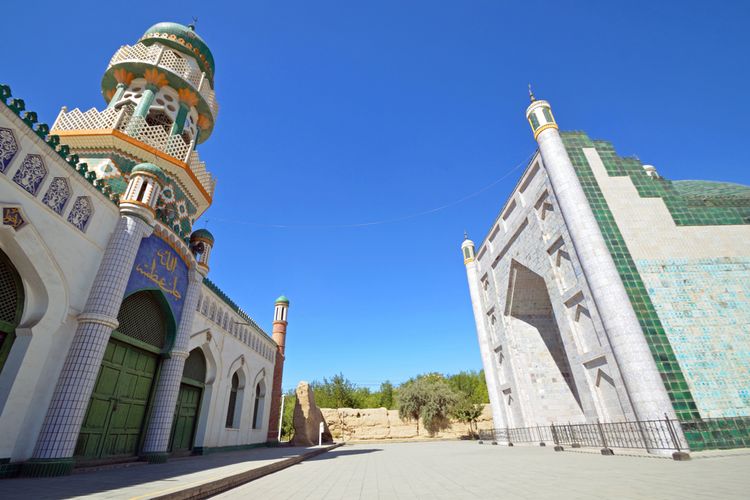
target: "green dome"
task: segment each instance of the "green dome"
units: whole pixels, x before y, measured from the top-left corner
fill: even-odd
[[[278,303],[284,303],[289,304],[289,300],[286,296],[282,295],[281,296],[277,298],[275,302]]]
[[[192,240],[200,238],[201,239],[205,239],[209,241],[212,246],[214,242],[214,237],[211,232],[204,228],[202,228],[194,231],[191,235],[190,239]]]
[[[694,198],[721,198],[750,199],[750,186],[727,182],[692,180],[680,180],[678,181],[672,181],[672,185],[678,193],[685,197]]]
[[[162,170],[157,166],[151,163],[142,163],[135,166],[131,171],[131,176],[136,173],[146,173],[155,176],[162,184],[166,184],[168,179]]]
[[[150,45],[155,42],[159,42],[185,54],[189,55],[195,58],[213,86],[215,69],[214,59],[212,54],[204,40],[190,27],[171,22],[163,22],[154,25],[146,31],[139,41],[146,45]]]

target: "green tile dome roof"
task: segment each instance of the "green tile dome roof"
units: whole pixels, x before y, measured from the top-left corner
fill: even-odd
[[[735,198],[750,199],[750,186],[727,182],[692,180],[680,180],[678,181],[672,181],[672,185],[678,193],[685,197],[696,198]]]
[[[151,163],[142,163],[135,166],[131,171],[131,176],[136,173],[146,173],[154,176],[163,184],[167,183],[167,178],[163,171],[157,166]]]
[[[200,238],[208,240],[213,246],[214,241],[214,237],[211,232],[204,228],[200,228],[202,229],[198,229],[192,233],[190,239],[192,240]]]
[[[205,41],[195,32],[193,28],[176,23],[170,22],[162,22],[156,24],[148,29],[138,41],[150,46],[153,43],[158,42],[168,46],[178,51],[191,56],[196,59],[201,68],[205,72],[213,88],[215,68],[214,58]]]
[[[289,300],[286,296],[282,295],[281,296],[277,298],[275,302],[278,303],[284,303],[289,304]]]

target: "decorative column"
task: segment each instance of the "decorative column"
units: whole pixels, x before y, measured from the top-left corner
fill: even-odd
[[[163,463],[167,461],[169,441],[185,361],[189,354],[189,340],[204,277],[209,273],[208,258],[214,242],[214,236],[206,229],[198,229],[190,235],[190,248],[195,260],[195,266],[189,271],[189,283],[174,345],[169,358],[162,363],[161,372],[155,393],[154,404],[147,429],[143,449],[143,453],[150,463]]]
[[[107,108],[112,108],[122,97],[125,91],[130,85],[134,77],[135,76],[131,73],[121,68],[114,71],[114,76],[117,82],[118,82],[113,94],[110,98]]]
[[[467,276],[471,300],[481,355],[493,417],[493,425],[496,430],[503,430],[507,428],[507,422],[500,392],[497,383],[498,379],[497,368],[492,356],[492,347],[489,335],[485,327],[484,315],[479,284],[477,274],[477,265],[475,259],[475,246],[465,233],[462,249]],[[508,445],[509,441],[506,432],[495,433],[495,437],[502,445]]]
[[[283,368],[285,360],[285,339],[286,335],[289,301],[283,294],[276,300],[273,325],[272,336],[274,342],[278,345],[275,355],[275,360],[271,400],[271,407],[267,437],[267,441],[273,443],[277,443],[279,439],[279,431],[280,427],[282,390]]]
[[[139,132],[141,123],[144,121],[155,98],[160,88],[168,84],[166,77],[163,73],[159,73],[157,69],[146,69],[144,73],[144,77],[147,82],[143,91],[142,96],[135,109],[128,125],[126,129],[126,133],[131,136],[135,136]]]
[[[194,137],[194,142],[197,146],[198,140],[203,130],[207,130],[211,125],[211,120],[205,115],[199,115],[197,122],[197,131],[195,139]]]
[[[640,325],[616,267],[562,140],[548,101],[536,100],[530,89],[531,105],[527,108],[526,115],[533,130],[546,171],[586,279],[601,319],[637,419],[650,420],[676,419],[676,415]],[[685,443],[681,429],[679,425],[674,428],[678,439]],[[669,453],[669,450],[648,450],[652,453]]]
[[[159,379],[157,385],[152,409],[143,446],[143,453],[150,463],[166,463],[169,454],[168,447],[185,361],[189,354],[188,347],[197,305],[201,292],[204,274],[199,272],[200,268],[196,266],[189,271],[189,282],[174,345],[169,357],[162,362]]]
[[[187,116],[191,107],[197,106],[199,100],[197,95],[189,89],[185,88],[178,89],[179,103],[179,109],[177,115],[170,132],[171,135],[177,135],[183,132]]]
[[[160,191],[161,171],[153,165],[141,164],[133,168],[128,189],[120,204],[120,217],[106,248],[83,311],[78,317],[78,325],[57,383],[31,460],[24,464],[22,474],[26,476],[53,476],[70,474],[73,467],[73,456],[81,427],[111,332],[118,326],[117,316],[141,240],[153,232],[154,208]],[[145,187],[136,189],[136,185]]]

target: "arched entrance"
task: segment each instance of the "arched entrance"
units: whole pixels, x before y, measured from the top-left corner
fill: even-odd
[[[185,363],[174,416],[170,444],[170,451],[176,454],[184,454],[192,451],[199,412],[200,403],[206,378],[206,362],[204,354],[199,347],[191,351]]]
[[[12,345],[15,339],[15,331],[22,317],[24,301],[24,291],[22,281],[17,271],[5,253],[0,250],[0,372],[2,372],[3,367],[8,356]]]
[[[133,293],[124,300],[118,314],[119,327],[111,335],[80,433],[75,452],[77,458],[85,460],[120,458],[137,455],[159,365],[160,356],[169,351],[174,335],[174,319],[161,293],[146,290]]]

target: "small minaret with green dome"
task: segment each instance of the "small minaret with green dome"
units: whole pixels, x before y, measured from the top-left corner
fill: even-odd
[[[288,316],[289,300],[285,295],[281,295],[276,299],[275,304],[272,333],[272,337],[277,346],[277,350],[275,358],[271,405],[271,409],[267,439],[270,442],[277,442],[279,438],[279,423],[281,412],[282,385],[283,369],[285,358],[285,341],[288,322]]]

